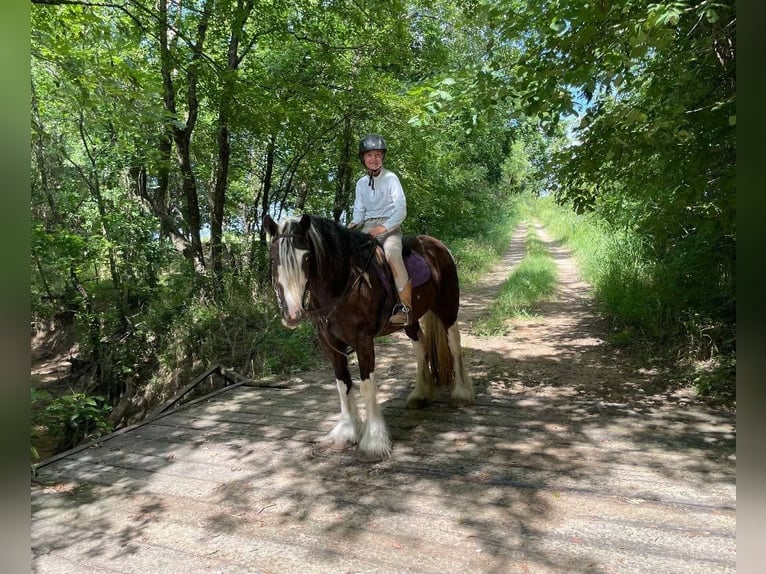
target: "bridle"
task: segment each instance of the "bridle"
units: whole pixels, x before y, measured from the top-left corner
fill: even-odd
[[[375,254],[377,243],[373,238],[370,238],[371,247],[369,255],[363,267],[359,270],[354,279],[347,282],[343,292],[339,298],[330,306],[323,308],[318,307],[310,308],[312,301],[311,292],[309,286],[310,277],[307,277],[306,285],[301,302],[301,306],[310,318],[314,317],[319,324],[326,327],[329,323],[331,317],[346,300],[352,291],[359,283],[364,274],[367,270]],[[291,233],[289,234],[279,235],[274,239],[293,238],[305,238],[301,235]],[[310,248],[308,254],[309,258],[314,257]]]
[[[311,308],[312,302],[311,291],[309,287],[310,277],[308,275],[301,303],[301,307],[308,317],[318,334],[330,348],[340,355],[348,355],[354,352],[354,348],[344,351],[337,348],[330,340],[328,331],[331,318],[357,286],[367,271],[377,251],[380,247],[375,239],[369,236],[370,252],[362,268],[355,266],[356,277],[348,280],[341,296],[330,305],[324,308],[315,307]],[[276,236],[273,240],[280,239],[296,238],[307,239],[302,234],[288,233],[283,235]],[[306,256],[310,258],[315,257],[310,247]],[[378,333],[382,332],[382,325]]]

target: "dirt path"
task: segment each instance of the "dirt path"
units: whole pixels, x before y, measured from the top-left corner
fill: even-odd
[[[678,389],[666,380],[661,380],[658,370],[644,359],[634,356],[608,344],[609,323],[597,313],[589,285],[580,278],[576,264],[569,251],[552,241],[542,226],[536,223],[531,229],[525,223],[514,232],[510,248],[499,265],[476,287],[461,298],[461,328],[465,348],[480,351],[480,360],[474,361],[472,371],[478,380],[488,379],[491,386],[505,389],[509,392],[531,394],[541,397],[591,396],[609,402],[646,406],[666,404],[702,404],[689,389]],[[559,279],[558,291],[554,300],[539,305],[533,318],[513,321],[513,331],[508,336],[492,337],[475,337],[470,332],[470,324],[489,308],[501,285],[525,255],[524,240],[529,231],[536,233],[546,246],[556,262]]]
[[[679,387],[663,377],[662,372],[644,358],[608,344],[609,324],[597,311],[588,285],[580,277],[570,252],[552,240],[540,224],[523,224],[515,231],[509,250],[495,268],[478,284],[461,294],[460,326],[466,362],[477,389],[477,405],[509,406],[516,435],[512,439],[519,466],[546,466],[545,472],[522,472],[526,486],[553,494],[567,493],[546,509],[546,518],[538,533],[541,538],[558,537],[564,547],[613,538],[620,548],[587,549],[603,560],[593,564],[592,571],[625,572],[734,572],[736,552],[736,418],[733,412],[710,408],[689,389]],[[471,323],[489,308],[503,282],[523,258],[525,234],[533,231],[544,242],[556,261],[560,284],[555,300],[539,305],[533,318],[516,321],[509,335],[481,338],[471,333]],[[403,336],[378,350],[378,374],[391,373],[381,386],[384,396],[407,396],[394,387],[411,376],[415,363],[402,364],[410,343]],[[617,538],[643,535],[629,532],[638,527],[657,532],[650,540],[640,540],[629,558],[616,556],[630,547]],[[707,553],[715,557],[712,562],[696,562]]]

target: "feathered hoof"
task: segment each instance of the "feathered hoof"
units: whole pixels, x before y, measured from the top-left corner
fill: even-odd
[[[364,463],[374,463],[381,462],[387,460],[390,456],[392,451],[390,449],[385,453],[370,453],[359,450],[358,454],[358,458],[359,462]]]
[[[334,449],[338,450],[342,450],[353,444],[358,443],[357,436],[358,432],[357,430],[351,421],[341,421],[336,425],[332,431],[325,436],[323,442],[331,444]]]
[[[364,460],[382,460],[387,458],[391,455],[392,447],[390,439],[384,430],[377,429],[379,432],[366,432],[359,443],[359,451]]]
[[[471,405],[475,403],[475,394],[469,390],[455,387],[457,388],[453,391],[450,396],[450,403],[454,406],[460,407],[465,406]]]

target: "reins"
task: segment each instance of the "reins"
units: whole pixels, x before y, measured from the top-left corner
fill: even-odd
[[[318,334],[322,336],[328,346],[340,355],[348,355],[351,353],[342,351],[335,347],[330,341],[326,332],[330,319],[341,305],[346,301],[348,297],[358,284],[370,265],[377,249],[377,242],[372,238],[369,243],[371,243],[370,254],[364,265],[359,271],[353,281],[348,281],[342,294],[334,303],[327,312],[320,308],[309,309],[311,302],[310,291],[308,285],[304,294],[304,298],[308,299],[304,305],[304,309],[315,326]]]

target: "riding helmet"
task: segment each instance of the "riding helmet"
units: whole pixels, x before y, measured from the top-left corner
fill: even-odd
[[[369,151],[376,150],[382,150],[385,155],[387,148],[385,141],[382,136],[375,134],[369,134],[362,139],[359,144],[359,157],[363,162],[362,158],[363,154]]]

